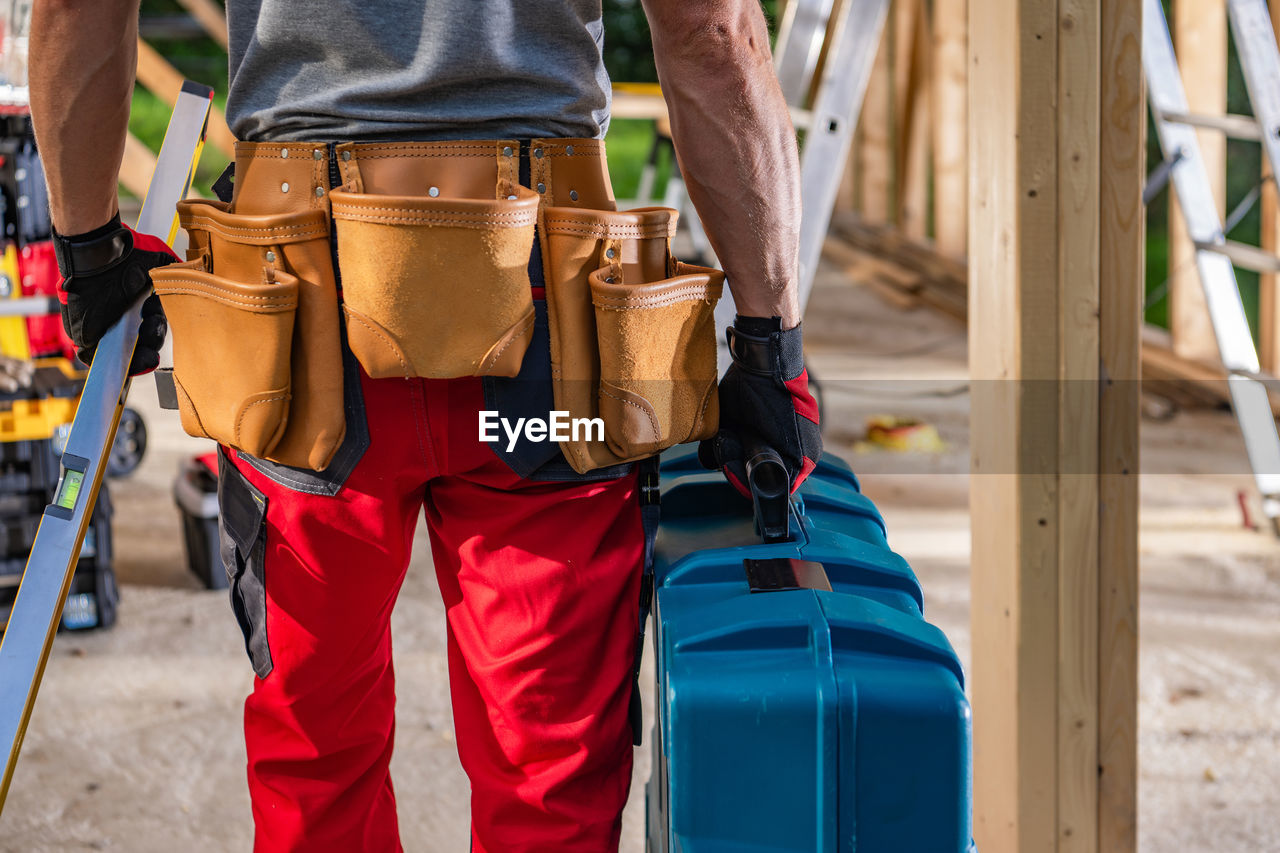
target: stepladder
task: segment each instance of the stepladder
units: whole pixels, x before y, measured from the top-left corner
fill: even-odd
[[[1164,162],[1156,169],[1156,181],[1168,181],[1176,194],[1195,253],[1195,267],[1202,286],[1235,413],[1264,510],[1280,536],[1280,439],[1268,394],[1268,386],[1277,387],[1277,379],[1262,372],[1236,277],[1236,267],[1266,273],[1280,272],[1280,259],[1258,248],[1228,240],[1213,196],[1210,179],[1197,139],[1196,128],[1207,129],[1261,142],[1264,161],[1273,177],[1280,162],[1280,55],[1266,0],[1227,0],[1227,13],[1254,116],[1200,116],[1190,111],[1161,0],[1144,0],[1143,59],[1150,108]]]

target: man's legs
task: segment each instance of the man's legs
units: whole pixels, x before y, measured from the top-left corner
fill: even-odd
[[[526,481],[517,477],[478,439],[479,381],[426,382],[430,420],[438,437],[447,429],[448,461],[429,488],[426,513],[437,574],[448,617],[451,688],[459,754],[472,786],[473,849],[479,853],[615,851],[630,781],[633,748],[629,712],[633,681],[643,543],[636,474],[599,483]]]
[[[245,704],[245,732],[257,851],[355,851],[381,853],[400,850],[393,793],[388,769],[393,739],[394,688],[389,618],[409,561],[411,539],[430,464],[420,430],[425,429],[420,382],[364,379],[363,385],[372,443],[337,496],[313,495],[285,489],[239,459],[233,472],[224,469],[224,489],[245,489],[244,481],[265,500],[265,523],[257,550],[262,590],[250,578],[231,594],[251,626],[259,625],[265,605],[265,636],[250,629],[255,668],[259,675]],[[245,542],[240,561],[254,561],[254,547]],[[224,527],[237,526],[228,513],[224,496]],[[237,529],[242,541],[252,537]]]

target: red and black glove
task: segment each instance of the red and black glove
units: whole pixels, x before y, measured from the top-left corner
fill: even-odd
[[[739,491],[748,496],[744,448],[763,446],[777,451],[790,477],[790,490],[794,492],[816,465],[822,450],[817,403],[808,388],[808,375],[803,360],[801,327],[782,331],[780,318],[738,317],[726,333],[733,362],[719,384],[719,431],[716,436],[701,443],[698,456],[704,467],[722,469],[726,477]]]
[[[77,347],[77,356],[86,364],[91,362],[99,341],[141,295],[152,289],[148,270],[178,261],[177,257],[163,241],[153,236],[139,234],[121,224],[118,213],[109,223],[90,232],[74,236],[52,235],[59,269],[63,277],[59,290],[64,328]],[[159,352],[167,332],[167,323],[159,298],[153,294],[143,305],[138,341],[129,370],[130,376],[153,371],[159,365]]]

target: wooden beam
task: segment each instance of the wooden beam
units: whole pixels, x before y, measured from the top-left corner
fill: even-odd
[[[1260,362],[1263,369],[1280,376],[1280,295],[1277,291],[1280,277],[1274,274],[1261,274],[1259,282],[1259,350]],[[1274,254],[1280,252],[1280,195],[1274,178],[1263,183],[1261,198],[1261,247]],[[1273,29],[1280,33],[1280,3],[1272,2],[1270,8]],[[1262,162],[1263,175],[1271,175],[1271,167],[1264,156]]]
[[[1173,0],[1172,21],[1174,45],[1191,113],[1218,115],[1226,113],[1227,35],[1225,0]],[[1169,236],[1167,261],[1169,272],[1169,324],[1176,353],[1185,357],[1200,360],[1218,359],[1219,355],[1203,291],[1194,262],[1194,251],[1175,198],[1170,194]],[[1220,216],[1224,213],[1226,177],[1226,139],[1220,132],[1198,129],[1197,137]]]
[[[893,156],[890,135],[892,116],[892,70],[891,66],[892,44],[891,29],[887,25],[872,70],[859,119],[860,137],[858,145],[859,210],[868,222],[892,222]]]
[[[1101,80],[1098,0],[1058,0],[1058,37],[1057,189],[1059,369],[1059,419],[1057,496],[1058,669],[1057,768],[1057,849],[1063,853],[1093,853],[1097,851],[1098,618],[1099,452],[1100,431],[1098,396],[1100,348],[1100,182],[1099,153]],[[1137,342],[1141,325],[1137,320],[1128,332],[1129,341]]]
[[[175,105],[184,79],[183,75],[147,43],[139,38],[137,45],[138,50],[137,81],[147,89],[171,106]],[[225,115],[215,105],[211,108],[208,124],[207,141],[231,160],[235,157],[234,145],[235,140],[227,126]]]
[[[897,198],[896,221],[907,236],[923,240],[927,235],[928,225],[929,116],[930,84],[929,64],[931,51],[928,14],[923,0],[897,0],[895,7],[895,104],[894,131],[896,135],[895,166]]]
[[[969,289],[972,465],[972,688],[975,734],[975,839],[983,853],[1112,853],[1101,846],[1102,810],[1124,800],[1113,791],[1104,798],[1098,771],[1104,737],[1136,719],[1136,696],[1102,687],[1115,674],[1104,668],[1103,645],[1122,635],[1103,601],[1103,549],[1136,534],[1136,492],[1103,489],[1104,455],[1116,450],[1106,431],[1136,437],[1138,409],[1099,397],[1100,365],[1136,372],[1139,320],[1141,269],[1141,184],[1132,165],[1141,161],[1142,102],[1131,94],[1139,73],[1118,80],[1115,71],[1137,60],[1136,34],[1123,61],[1104,48],[1103,35],[1140,14],[1140,0],[969,0],[970,103],[983,105],[981,119],[970,123]],[[1136,549],[1108,557],[1105,580],[1136,579]],[[1120,222],[1125,227],[1103,238],[1103,228]],[[1121,750],[1110,749],[1107,757],[1121,764]],[[1123,766],[1111,778],[1123,786]],[[1137,382],[1124,388],[1136,400]]]
[[[934,227],[934,237],[939,251],[954,258],[963,258],[966,254],[968,200],[967,177],[967,12],[966,0],[948,0],[934,3],[932,28],[933,38],[931,109]]]
[[[228,47],[228,38],[226,18],[224,8],[213,0],[178,0],[179,4],[190,13],[212,39],[213,38],[225,51]]]
[[[1101,853],[1137,853],[1138,606],[1138,547],[1140,394],[1144,348],[1134,330],[1143,328],[1145,241],[1145,208],[1143,201],[1147,120],[1143,71],[1141,62],[1142,6],[1135,0],[1103,0],[1100,14],[1101,118],[1099,137],[1100,165],[1100,368],[1103,378],[1099,386],[1097,588],[1098,615],[1097,666],[1097,850]]]
[[[156,164],[156,156],[139,140],[130,132],[126,138],[125,148],[118,180],[128,191],[139,199],[144,199]]]

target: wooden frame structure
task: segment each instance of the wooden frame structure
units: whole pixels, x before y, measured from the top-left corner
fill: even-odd
[[[970,369],[974,384],[971,435],[973,697],[975,728],[975,836],[983,853],[1133,851],[1136,843],[1137,501],[1138,390],[1143,258],[1143,148],[1146,122],[1141,67],[1141,3],[1136,0],[970,0],[970,104],[983,104],[983,121],[970,124]]]
[[[972,690],[975,725],[975,837],[982,853],[1132,853],[1136,848],[1137,568],[1137,469],[1144,226],[1142,199],[1146,118],[1141,61],[1141,0],[896,0],[868,91],[843,197],[860,209],[863,222],[897,228],[907,241],[929,240],[953,278],[962,274],[967,254],[970,368],[974,383],[972,423]],[[138,81],[164,99],[177,73],[141,44]],[[1273,328],[1270,368],[1280,364],[1280,299],[1274,281],[1263,283],[1263,323]],[[226,39],[220,8],[209,0],[180,0],[215,38]],[[133,140],[121,175],[146,174],[146,151]],[[212,116],[209,141],[230,155],[225,118]],[[1266,234],[1280,244],[1280,216],[1273,191]],[[1177,0],[1188,7],[1220,6],[1223,0]]]

